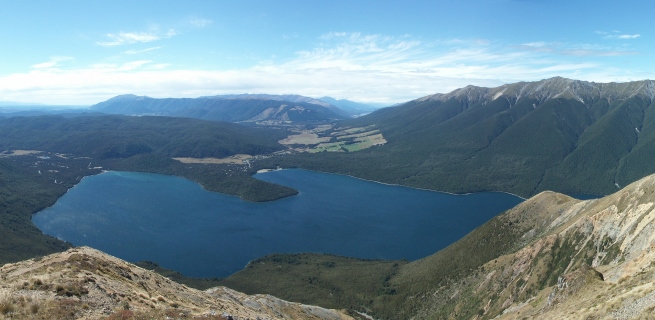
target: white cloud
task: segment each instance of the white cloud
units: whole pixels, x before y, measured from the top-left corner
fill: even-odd
[[[516,46],[509,46],[485,40],[425,42],[409,36],[395,37],[354,33],[328,33],[319,38],[320,44],[313,48],[297,52],[294,58],[284,61],[266,61],[248,68],[225,70],[193,70],[175,69],[173,65],[161,61],[137,60],[114,64],[96,64],[84,68],[63,70],[51,67],[60,62],[54,60],[36,65],[29,72],[0,76],[0,96],[9,100],[64,104],[94,104],[116,95],[129,93],[159,97],[193,97],[229,93],[260,93],[283,94],[292,93],[318,97],[326,95],[366,102],[398,103],[438,92],[444,93],[471,84],[483,86],[496,86],[509,82],[538,80],[555,76],[603,82],[650,78],[653,74],[631,72],[625,69],[612,68],[595,61],[589,57],[602,55],[611,56],[613,51],[606,48],[585,45],[575,46],[538,41]]]
[[[138,54],[151,51],[157,50],[161,48],[162,48],[162,46],[158,46],[156,47],[152,47],[144,49],[138,50],[129,50],[122,52],[125,54],[131,55]]]
[[[111,40],[109,41],[105,41],[97,42],[98,45],[105,46],[117,46],[145,42],[150,42],[160,40],[160,36],[153,33],[143,32],[121,32],[117,34],[108,34],[105,36]]]
[[[44,69],[53,68],[60,64],[61,62],[75,60],[71,57],[65,57],[55,56],[57,57],[52,57],[49,61],[41,63],[40,63],[30,66],[34,69]]]
[[[211,25],[213,22],[213,21],[209,19],[197,18],[193,18],[188,21],[188,23],[196,27],[201,28]]]
[[[594,32],[600,35],[603,35],[605,39],[619,39],[623,40],[634,39],[638,38],[642,35],[638,34],[624,34],[617,30],[613,30],[610,32],[598,31]]]
[[[637,34],[629,35],[625,34],[623,35],[619,35],[618,38],[621,39],[635,39],[641,36],[639,35],[641,34]]]
[[[640,54],[638,52],[629,50],[624,47],[615,48],[611,47],[585,44],[573,44],[557,42],[551,42],[539,41],[537,42],[531,42],[522,44],[516,47],[523,50],[535,52],[546,53],[570,56],[587,57],[592,57],[596,56],[601,57],[624,56]]]

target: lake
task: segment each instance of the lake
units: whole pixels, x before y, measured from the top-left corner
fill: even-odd
[[[90,246],[131,262],[149,260],[189,276],[200,277],[224,277],[242,269],[249,261],[273,253],[316,252],[371,259],[419,259],[440,250],[498,214],[520,203],[523,199],[509,194],[488,192],[465,195],[457,195],[382,184],[346,176],[294,169],[255,174],[256,178],[298,189],[300,194],[271,202],[257,203],[243,201],[237,197],[207,191],[195,182],[179,177],[133,172],[109,172],[85,178],[50,207],[34,215],[32,220],[44,233],[80,246]]]

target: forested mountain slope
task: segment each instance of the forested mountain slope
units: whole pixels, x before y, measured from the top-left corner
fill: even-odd
[[[396,107],[385,108],[358,119],[345,121],[342,125],[357,127],[372,125],[381,131],[388,144],[352,154],[305,155],[293,165],[349,174],[380,181],[454,192],[470,192],[486,190],[505,191],[528,197],[544,190],[553,190],[565,193],[608,194],[627,184],[655,171],[655,162],[650,160],[649,155],[655,154],[655,81],[604,84],[559,78],[552,78],[536,82],[522,82],[494,88],[485,88],[470,86],[448,93],[424,97]]]
[[[163,117],[132,117],[117,115],[105,116],[81,116],[75,117],[47,116],[0,118],[0,150],[23,149],[30,149],[74,154],[78,156],[87,156],[99,159],[116,158],[128,158],[138,154],[155,153],[171,157],[212,157],[221,158],[241,153],[253,155],[266,154],[286,149],[276,141],[287,136],[285,131],[250,127],[224,122],[214,122],[183,118]]]

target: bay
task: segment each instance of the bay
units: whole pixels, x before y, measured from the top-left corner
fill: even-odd
[[[251,260],[274,253],[316,252],[371,259],[418,259],[434,253],[452,243],[491,218],[521,202],[521,198],[505,193],[485,192],[466,195],[457,195],[383,184],[340,175],[293,169],[255,174],[256,178],[298,189],[298,195],[263,203],[246,202],[237,197],[206,191],[196,183],[179,177],[133,172],[109,172],[85,178],[50,207],[32,216],[34,224],[45,233],[74,244],[90,246],[129,261],[149,260],[189,276],[200,277],[225,277],[241,269]]]

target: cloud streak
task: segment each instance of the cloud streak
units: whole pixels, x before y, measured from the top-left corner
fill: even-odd
[[[62,62],[74,60],[72,57],[65,57],[55,56],[57,57],[52,57],[49,61],[32,65],[32,69],[48,69],[53,68],[57,66]]]
[[[147,43],[157,41],[164,39],[170,38],[177,35],[179,33],[174,29],[170,29],[163,33],[155,31],[147,32],[128,32],[110,33],[105,36],[109,41],[99,41],[95,44],[105,47],[112,47],[132,44],[139,43]]]

